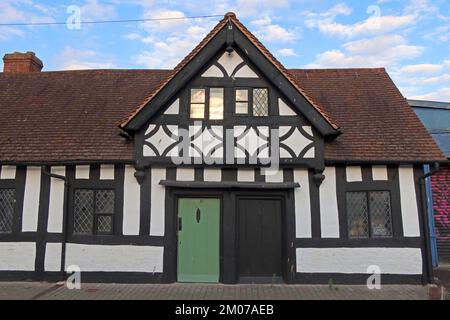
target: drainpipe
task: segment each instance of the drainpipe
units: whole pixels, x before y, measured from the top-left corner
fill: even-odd
[[[430,231],[430,241],[432,257],[432,261],[433,267],[437,267],[439,263],[438,258],[437,246],[436,237],[437,239],[436,233],[434,217],[433,199],[431,178],[425,178],[425,185],[427,198],[428,210],[429,225]],[[430,165],[425,165],[424,170],[425,174],[430,173]]]
[[[43,166],[43,171],[44,175],[48,176],[51,178],[59,179],[64,181],[64,196],[63,219],[63,238],[62,242],[61,261],[61,267],[62,279],[65,279],[65,262],[66,250],[66,246],[68,234],[68,220],[67,213],[68,201],[68,197],[70,185],[68,178],[65,176],[60,175],[51,173],[48,166]]]
[[[432,204],[428,204],[426,189],[426,179],[434,175],[440,170],[439,163],[436,162],[433,169],[418,178],[418,180],[421,196],[421,202],[424,207],[422,211],[425,211],[424,218],[425,218],[424,222],[429,222],[424,224],[424,235],[425,245],[427,252],[428,259],[427,266],[428,271],[427,274],[427,283],[434,283],[433,271],[432,254],[431,250],[433,250],[433,240],[432,235],[434,235],[434,218],[432,215],[430,218],[430,210],[427,210],[428,207],[427,204],[432,206]]]

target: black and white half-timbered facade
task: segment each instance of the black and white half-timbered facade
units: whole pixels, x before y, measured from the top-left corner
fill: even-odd
[[[5,70],[0,77],[0,279],[62,279],[75,267],[81,269],[83,281],[256,283],[265,282],[303,283],[362,282],[378,271],[384,283],[426,283],[432,280],[424,184],[423,165],[446,160],[383,69],[286,70],[230,12],[174,70],[108,70],[41,72],[42,64],[32,53],[5,55]]]

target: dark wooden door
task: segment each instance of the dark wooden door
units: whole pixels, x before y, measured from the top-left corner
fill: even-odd
[[[238,265],[239,269],[239,277],[241,282],[256,281],[261,280],[262,282],[269,281],[278,282],[282,276],[282,205],[281,200],[277,199],[262,198],[252,199],[244,198],[239,200],[238,204],[239,226],[239,232],[238,236],[239,240],[239,261]]]

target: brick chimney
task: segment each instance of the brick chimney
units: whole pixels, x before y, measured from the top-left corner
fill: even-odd
[[[22,73],[41,72],[43,65],[42,61],[38,58],[36,56],[34,52],[25,52],[27,53],[13,52],[15,53],[6,54],[3,59],[4,63],[4,70],[3,68],[4,73]]]

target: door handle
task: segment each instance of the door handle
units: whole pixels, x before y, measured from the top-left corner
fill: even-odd
[[[197,208],[196,215],[196,219],[197,223],[199,223],[201,218],[201,213],[199,208]]]
[[[178,230],[181,231],[182,231],[182,219],[180,216],[178,219]]]

